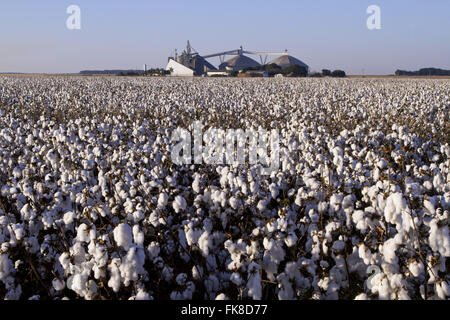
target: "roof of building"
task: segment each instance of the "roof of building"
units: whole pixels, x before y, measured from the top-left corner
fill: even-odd
[[[242,55],[238,55],[234,57],[221,64],[218,69],[225,69],[226,67],[230,67],[234,69],[235,70],[240,70],[249,67],[259,66],[260,64],[256,61],[246,56]]]
[[[309,66],[304,63],[296,58],[289,55],[283,55],[271,61],[270,64],[274,63],[282,68],[283,68],[294,65],[299,65],[304,67],[309,70]]]

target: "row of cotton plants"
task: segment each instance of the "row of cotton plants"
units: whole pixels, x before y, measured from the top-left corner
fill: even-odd
[[[450,297],[449,279],[450,135],[450,80],[328,79],[195,79],[87,77],[48,77],[2,76],[0,83],[0,297],[4,299],[346,299],[446,299]],[[269,175],[261,175],[261,164],[230,165],[176,164],[172,161],[172,133],[178,128],[189,129],[194,121],[201,121],[205,127],[278,130],[280,139],[280,167]]]

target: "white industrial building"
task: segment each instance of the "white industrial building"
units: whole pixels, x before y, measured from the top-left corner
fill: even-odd
[[[188,40],[186,49],[179,56],[175,50],[175,57],[169,57],[166,70],[170,72],[172,76],[195,76],[214,75],[214,73],[218,69],[205,59],[219,56],[220,62],[219,70],[238,71],[251,67],[257,67],[266,64],[268,56],[279,56],[271,62],[276,64],[283,68],[293,65],[299,65],[309,70],[309,67],[301,61],[289,55],[288,54],[287,50],[283,52],[269,52],[249,51],[243,50],[242,45],[239,49],[227,51],[206,55],[201,55],[193,49]],[[261,63],[260,63],[243,54],[259,56]],[[226,61],[224,57],[233,55],[234,57]]]
[[[182,64],[172,59],[169,59],[169,61],[165,69],[170,72],[171,76],[188,76],[193,77],[194,75],[194,70],[185,66]]]

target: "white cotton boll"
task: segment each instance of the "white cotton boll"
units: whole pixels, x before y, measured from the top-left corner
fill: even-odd
[[[192,275],[193,279],[198,280],[200,280],[203,275],[203,268],[198,266],[193,266],[192,269]]]
[[[241,205],[241,201],[238,199],[234,197],[231,197],[229,200],[230,205],[232,209],[237,210]]]
[[[441,227],[439,227],[437,219],[433,219],[430,223],[430,231],[428,240],[430,246],[433,251],[438,252],[444,257],[450,257],[450,242],[449,229],[447,224]]]
[[[196,176],[196,178],[194,180],[192,184],[192,188],[195,193],[200,193],[201,189],[201,187],[200,180],[198,176]]]
[[[259,272],[261,268],[259,265],[254,262],[253,262],[249,265],[248,270],[248,278],[247,285],[248,293],[249,297],[250,297],[255,300],[260,300],[262,297],[262,289],[260,272]]]
[[[24,227],[20,224],[13,224],[8,226],[8,231],[9,229],[11,238],[10,243],[12,243],[13,238],[18,241],[20,241],[25,237],[26,233]],[[14,241],[13,241],[14,243],[16,242]]]
[[[36,213],[35,212],[28,203],[24,205],[20,211],[21,215],[23,220],[32,220],[36,217]]]
[[[250,184],[250,192],[253,194],[257,192],[259,188],[259,186],[255,181],[251,181]]]
[[[198,240],[198,245],[200,249],[202,254],[204,257],[208,256],[210,247],[212,247],[212,240],[209,233],[210,232],[204,231]]]
[[[88,227],[87,225],[83,223],[77,229],[77,241],[84,242],[90,242],[89,232]]]
[[[145,216],[144,215],[144,214],[142,210],[136,210],[138,211],[134,211],[132,215],[133,215],[133,219],[135,223],[137,223],[143,220]]]
[[[76,274],[74,275],[69,277],[67,281],[67,287],[72,290],[76,292],[79,295],[83,297],[86,295],[87,291],[87,275],[83,274]]]
[[[120,264],[120,259],[116,258],[114,258],[108,266],[109,274],[110,274],[110,278],[108,281],[108,286],[113,289],[114,292],[118,292],[120,288],[121,281],[121,277],[119,268]]]
[[[434,204],[429,200],[428,199],[424,199],[423,204],[425,208],[428,212],[431,215],[435,215],[435,211],[436,212]]]
[[[58,260],[65,270],[67,270],[69,268],[70,262],[70,254],[66,252],[65,252],[59,256]]]
[[[290,232],[286,238],[284,240],[287,246],[288,247],[292,247],[297,243],[298,239],[298,238],[294,232]]]
[[[278,229],[278,221],[276,220],[274,221],[269,221],[266,226],[267,227],[267,231],[268,233],[272,233]]]
[[[395,264],[398,260],[397,256],[396,255],[396,250],[398,245],[395,240],[396,239],[391,238],[386,241],[385,242],[383,245],[383,254],[385,261],[391,264]]]
[[[229,300],[227,296],[223,293],[221,293],[217,295],[215,299],[216,300]]]
[[[360,258],[364,261],[364,264],[369,265],[374,263],[372,254],[369,248],[368,248],[363,244],[359,246],[358,250],[358,254]]]
[[[193,224],[192,222],[186,225],[185,226],[185,231],[184,229],[187,244],[190,246],[191,246],[198,243],[198,240],[201,235],[202,235],[203,231],[200,229],[195,229],[193,228]]]
[[[148,220],[152,226],[157,227],[162,223],[160,222],[162,222],[160,218],[157,210],[156,210],[152,212],[149,217]]]
[[[246,252],[252,261],[256,259],[260,254],[259,245],[259,241],[251,241],[251,245],[250,246],[246,246]]]
[[[357,210],[353,212],[352,217],[353,222],[356,224],[356,228],[361,231],[365,232],[366,231],[368,226],[367,221],[365,218],[365,216],[364,211],[360,210]]]
[[[187,274],[183,273],[179,273],[181,274],[178,274],[175,280],[179,286],[184,286],[186,283],[188,276],[187,278]]]
[[[353,208],[353,197],[352,195],[348,195],[344,197],[342,201],[342,208],[345,209],[349,208]]]
[[[120,275],[123,280],[125,286],[127,286],[133,281],[138,280],[139,275],[145,273],[143,266],[145,261],[145,257],[142,249],[139,249],[135,247],[131,247],[128,251],[124,259],[122,259],[122,263],[119,268],[120,272]]]
[[[86,253],[84,246],[79,242],[77,242],[70,248],[70,252],[73,258],[74,264],[77,265],[82,263],[85,261]]]
[[[265,198],[264,200],[260,200],[257,205],[257,209],[262,212],[263,211],[265,210],[268,204],[268,202]]]
[[[176,196],[173,202],[173,207],[176,213],[178,213],[183,211],[186,209],[187,203],[185,199],[181,196],[179,195],[177,196]]]
[[[158,198],[158,207],[161,208],[165,208],[165,206],[166,206],[168,202],[168,198],[169,198],[167,194],[165,193],[161,193]]]
[[[254,228],[252,232],[252,234],[255,238],[256,237],[260,235],[260,231],[259,228]]]
[[[285,256],[285,252],[280,243],[274,240],[275,239],[270,239],[270,240],[266,237],[263,242],[264,247],[270,254],[271,258],[278,263],[282,261],[284,261],[283,260]]]
[[[404,231],[408,232],[411,227],[412,229],[412,221],[409,214],[409,209],[406,203],[406,201],[401,193],[393,193],[388,197],[386,201],[386,205],[384,209],[384,214],[386,221],[395,225],[400,232],[404,232]]]
[[[276,184],[275,183],[271,183],[269,186],[269,190],[273,199],[276,199],[277,198],[279,194],[279,190]]]
[[[143,246],[144,242],[144,233],[140,231],[139,225],[134,225],[132,229],[134,242],[137,246]]]
[[[74,219],[76,218],[76,214],[74,212],[68,211],[70,212],[66,212],[63,217],[63,222],[64,220],[65,225],[71,225],[69,224],[73,223]]]
[[[5,282],[7,278],[10,274],[12,271],[14,267],[12,261],[9,259],[8,254],[2,253],[0,253],[0,281],[4,281]]]
[[[278,286],[279,290],[278,295],[277,294],[279,300],[293,300],[294,298],[294,292],[293,287],[288,276],[284,273],[281,273],[277,278]]]
[[[369,300],[368,296],[364,293],[362,293],[358,295],[353,299],[356,300]]]
[[[149,244],[148,249],[149,257],[152,259],[154,259],[159,256],[160,251],[160,247],[158,242],[153,241]]]
[[[131,227],[126,223],[121,223],[115,228],[113,232],[114,238],[118,246],[122,246],[126,251],[132,244],[133,238],[132,231]]]
[[[423,187],[427,190],[431,191],[433,189],[433,185],[431,181],[428,180],[423,183]]]
[[[416,277],[417,277],[424,272],[424,266],[422,262],[420,261],[415,261],[415,260],[410,263],[409,262],[408,268],[413,276]]]
[[[382,170],[385,170],[383,169],[387,168],[388,163],[387,162],[385,159],[380,159],[377,163],[377,167]]]
[[[450,286],[449,286],[447,281],[443,280],[438,282],[437,282],[435,286],[437,295],[440,299],[445,300],[446,298],[446,297],[450,296]]]
[[[153,300],[153,297],[143,289],[141,288],[139,288],[135,298],[135,300]]]

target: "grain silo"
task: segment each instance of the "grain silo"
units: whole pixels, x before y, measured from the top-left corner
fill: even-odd
[[[260,64],[256,61],[244,55],[238,55],[226,61],[219,65],[219,70],[231,69],[235,71],[237,71],[250,67],[260,66]]]
[[[285,68],[294,65],[298,65],[304,67],[305,67],[307,72],[309,71],[309,66],[304,63],[298,59],[292,56],[285,54],[287,55],[283,55],[271,61],[270,64],[275,64],[282,68]]]

